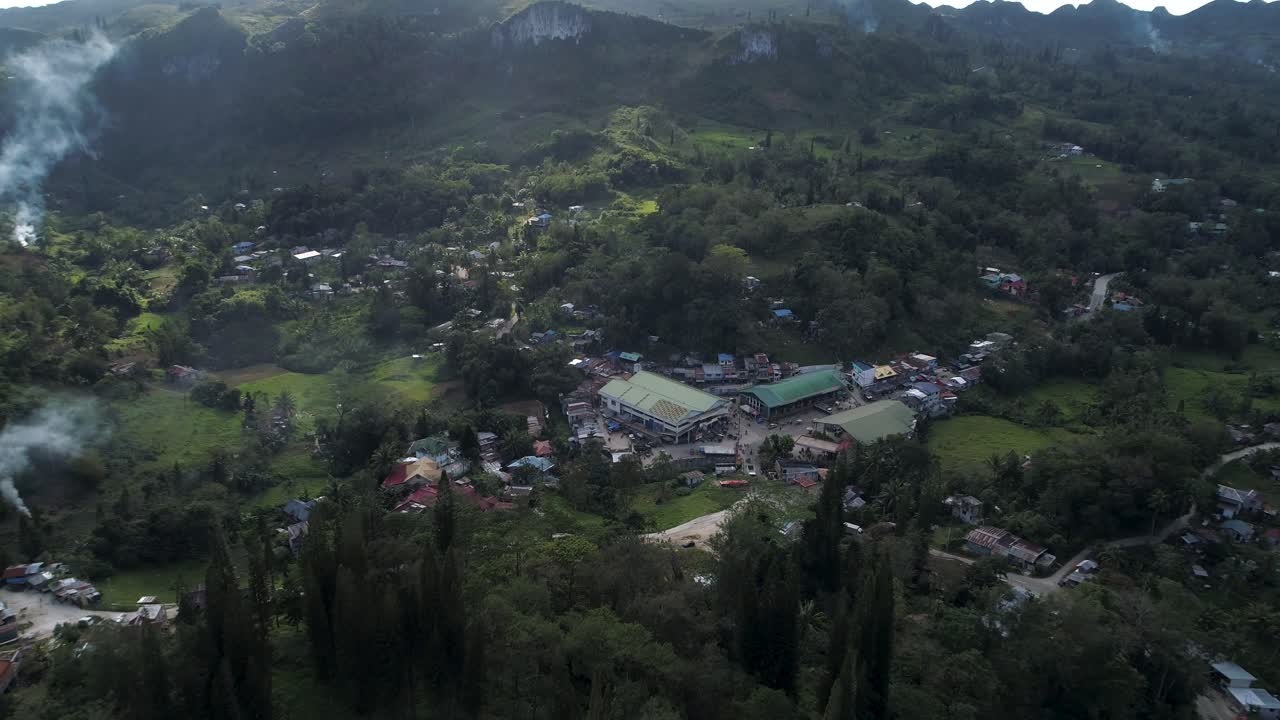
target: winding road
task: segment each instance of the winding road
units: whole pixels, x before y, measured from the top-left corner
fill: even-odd
[[[1155,534],[1121,538],[1085,548],[1067,561],[1051,576],[1040,578],[1010,572],[1005,577],[1009,585],[1024,588],[1039,596],[1051,595],[1062,589],[1059,582],[1092,554],[1108,548],[1121,548],[1160,543],[1172,535],[1185,529],[1196,514],[1194,505],[1187,513],[1170,521]],[[704,515],[666,530],[646,535],[647,539],[682,545],[691,540],[700,545],[718,532],[730,509]],[[1215,463],[1204,470],[1201,477],[1208,478],[1215,474],[1225,465],[1262,451],[1280,449],[1280,442],[1269,442],[1223,454]],[[969,565],[975,563],[975,558],[966,557],[931,548],[930,553],[933,557]],[[1102,293],[1105,298],[1105,285]]]
[[[1041,596],[1051,594],[1061,589],[1058,583],[1075,568],[1077,564],[1093,553],[1110,548],[1122,548],[1161,543],[1170,536],[1185,529],[1196,514],[1197,509],[1193,505],[1189,512],[1172,520],[1153,535],[1136,536],[1114,540],[1087,548],[1066,562],[1052,575],[1046,578],[1038,578],[1009,572],[1006,578],[1010,585],[1023,587]],[[1217,473],[1223,466],[1262,451],[1280,449],[1280,442],[1269,442],[1224,454],[1212,465],[1205,469],[1201,476],[1207,479]],[[935,557],[971,564],[975,559],[931,549],[930,553]]]

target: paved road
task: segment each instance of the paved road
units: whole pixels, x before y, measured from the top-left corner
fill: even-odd
[[[114,620],[126,613],[103,611],[85,610],[73,605],[58,603],[49,593],[29,592],[0,591],[0,601],[18,613],[18,620],[21,625],[30,624],[21,635],[27,638],[38,638],[52,634],[56,625],[64,623],[74,623],[85,616],[97,616],[107,620]]]

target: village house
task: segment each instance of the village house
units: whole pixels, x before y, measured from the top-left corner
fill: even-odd
[[[778,308],[771,311],[772,318],[775,323],[791,323],[798,322],[799,320],[790,309],[784,308]]]
[[[839,451],[840,447],[838,443],[805,435],[796,438],[793,450],[793,455],[800,458],[819,461],[832,459]]]
[[[705,477],[704,473],[700,471],[694,470],[680,474],[682,484],[687,487],[695,487],[699,485],[704,481]]]
[[[1243,491],[1226,485],[1217,485],[1217,505],[1219,512],[1224,518],[1231,519],[1243,514],[1253,513],[1262,509],[1263,500],[1256,490]]]
[[[927,382],[913,382],[903,395],[903,402],[918,413],[930,417],[939,417],[947,414],[951,408],[949,404],[957,398],[954,394],[947,391],[941,386],[935,383]]]
[[[433,458],[424,458],[416,460],[411,460],[398,464],[383,481],[381,486],[385,489],[392,490],[403,487],[414,488],[432,482],[439,481],[441,474],[441,466]]]
[[[1255,527],[1251,524],[1238,519],[1232,519],[1224,522],[1219,525],[1219,531],[1221,535],[1237,543],[1247,543],[1252,542],[1255,534]]]
[[[986,273],[982,275],[980,279],[990,290],[1020,298],[1025,297],[1028,291],[1028,284],[1023,277],[1015,273],[1004,273],[992,268],[988,268]]]
[[[173,365],[166,369],[166,379],[170,382],[177,384],[190,385],[200,381],[204,376],[203,372],[192,367],[180,365]]]
[[[314,499],[305,501],[298,499],[291,499],[283,508],[284,513],[296,522],[305,522],[309,521],[311,514],[319,499]]]
[[[983,502],[974,496],[962,495],[960,496],[949,496],[944,500],[944,504],[949,507],[954,518],[966,524],[977,525],[981,524],[983,520]]]
[[[989,526],[982,526],[969,532],[965,539],[966,550],[975,555],[1007,559],[1024,572],[1030,572],[1036,569],[1047,569],[1057,559],[1044,548],[1028,542],[1006,530]]]
[[[1152,180],[1151,190],[1155,193],[1164,193],[1170,187],[1185,186],[1195,181],[1191,178],[1186,178],[1166,179],[1156,178]]]
[[[1240,712],[1268,720],[1275,720],[1280,717],[1280,701],[1264,689],[1252,687],[1257,678],[1234,662],[1217,662],[1211,664],[1211,678],[1232,706]]]
[[[775,474],[778,479],[789,485],[795,485],[807,490],[817,487],[822,477],[820,469],[807,463],[795,463],[778,460],[775,464]]]
[[[856,489],[850,487],[846,489],[842,499],[842,503],[845,510],[857,510],[866,506],[867,502]]]
[[[495,497],[488,497],[480,496],[470,484],[463,482],[454,482],[451,492],[455,493],[458,499],[474,507],[482,512],[509,510],[514,509],[513,503],[500,501]],[[433,484],[424,486],[415,491],[404,500],[393,508],[392,512],[408,514],[420,514],[433,507],[439,498],[440,493],[437,482]]]
[[[835,401],[847,388],[840,373],[835,370],[824,370],[816,372],[801,374],[769,385],[753,387],[739,394],[739,404],[752,409],[755,414],[771,419],[801,411],[817,405],[824,405]]]
[[[637,425],[669,442],[679,443],[691,441],[704,428],[729,414],[728,401],[651,372],[642,371],[627,379],[613,379],[598,391],[604,415]]]

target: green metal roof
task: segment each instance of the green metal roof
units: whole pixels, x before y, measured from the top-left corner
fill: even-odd
[[[841,390],[846,387],[840,374],[834,370],[822,371],[797,375],[773,384],[753,387],[745,392],[754,396],[770,409],[781,407],[795,402]]]
[[[859,444],[868,444],[887,437],[910,433],[914,427],[914,413],[905,405],[896,399],[876,402],[857,408],[837,413],[819,420],[822,424],[838,426]]]
[[[601,389],[600,394],[637,408],[650,415],[678,424],[688,416],[707,412],[726,403],[723,399],[653,373],[643,371],[635,374],[630,380],[613,379]]]

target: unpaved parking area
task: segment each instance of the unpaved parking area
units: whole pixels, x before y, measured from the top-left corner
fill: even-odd
[[[4,602],[9,608],[17,612],[20,625],[31,625],[22,632],[25,637],[41,637],[51,634],[56,626],[63,623],[74,623],[85,616],[96,616],[112,620],[118,618],[122,613],[114,612],[85,610],[75,606],[57,602],[50,594],[35,592],[16,592],[5,590],[0,593],[0,602]]]

